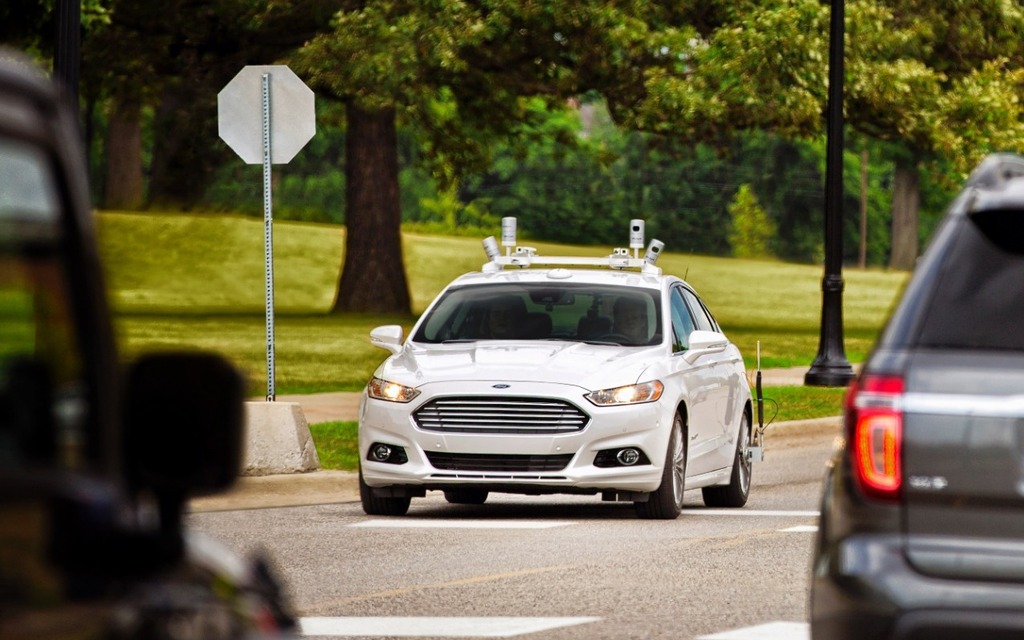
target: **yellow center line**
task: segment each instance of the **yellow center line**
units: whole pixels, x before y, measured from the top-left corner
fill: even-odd
[[[299,616],[312,616],[346,604],[380,598],[389,598],[401,596],[419,591],[450,588],[523,577],[558,571],[566,571],[570,569],[571,565],[559,565],[548,567],[542,567],[502,573],[470,577],[451,581],[411,586],[402,588],[331,600],[300,608]]]

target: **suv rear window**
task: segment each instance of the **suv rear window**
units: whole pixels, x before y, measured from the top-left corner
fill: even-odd
[[[1001,211],[968,218],[963,225],[944,261],[944,267],[921,327],[918,342],[920,346],[950,348],[1016,350],[1024,351],[1024,331],[1019,330],[1024,319],[1024,234],[1019,230],[1021,212]],[[1011,215],[1016,223],[1008,225]]]

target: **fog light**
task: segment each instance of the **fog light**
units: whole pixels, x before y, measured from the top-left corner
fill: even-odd
[[[400,465],[407,463],[409,459],[404,447],[386,444],[381,442],[374,442],[368,447],[366,459],[373,462]]]
[[[632,466],[651,465],[650,458],[640,449],[636,447],[625,447],[623,448],[606,449],[599,451],[595,457],[594,466],[600,468],[611,468]]]
[[[639,451],[633,448],[627,448],[619,451],[616,456],[619,463],[625,466],[631,466],[635,464],[639,461],[640,457]]]

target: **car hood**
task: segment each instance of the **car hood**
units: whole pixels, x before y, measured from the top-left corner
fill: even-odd
[[[436,382],[480,381],[517,382],[523,381],[574,385],[589,390],[612,387],[638,382],[641,375],[656,359],[664,355],[664,346],[637,348],[588,344],[576,342],[542,341],[538,342],[482,342],[452,345],[432,345],[428,347],[410,343],[398,354],[387,359],[378,369],[375,375],[387,380],[415,387]]]

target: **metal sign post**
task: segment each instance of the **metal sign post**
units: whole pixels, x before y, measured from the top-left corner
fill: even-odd
[[[314,94],[287,66],[280,65],[246,66],[218,93],[219,136],[248,164],[262,164],[263,172],[266,325],[267,383],[267,401],[275,401],[275,349],[272,204],[272,164],[287,164],[315,133]]]
[[[266,293],[265,298],[267,358],[267,401],[274,401],[276,397],[275,388],[274,300],[273,248],[271,158],[271,108],[270,77],[269,73],[262,73],[261,78],[262,135],[263,192],[264,212],[265,278]]]

